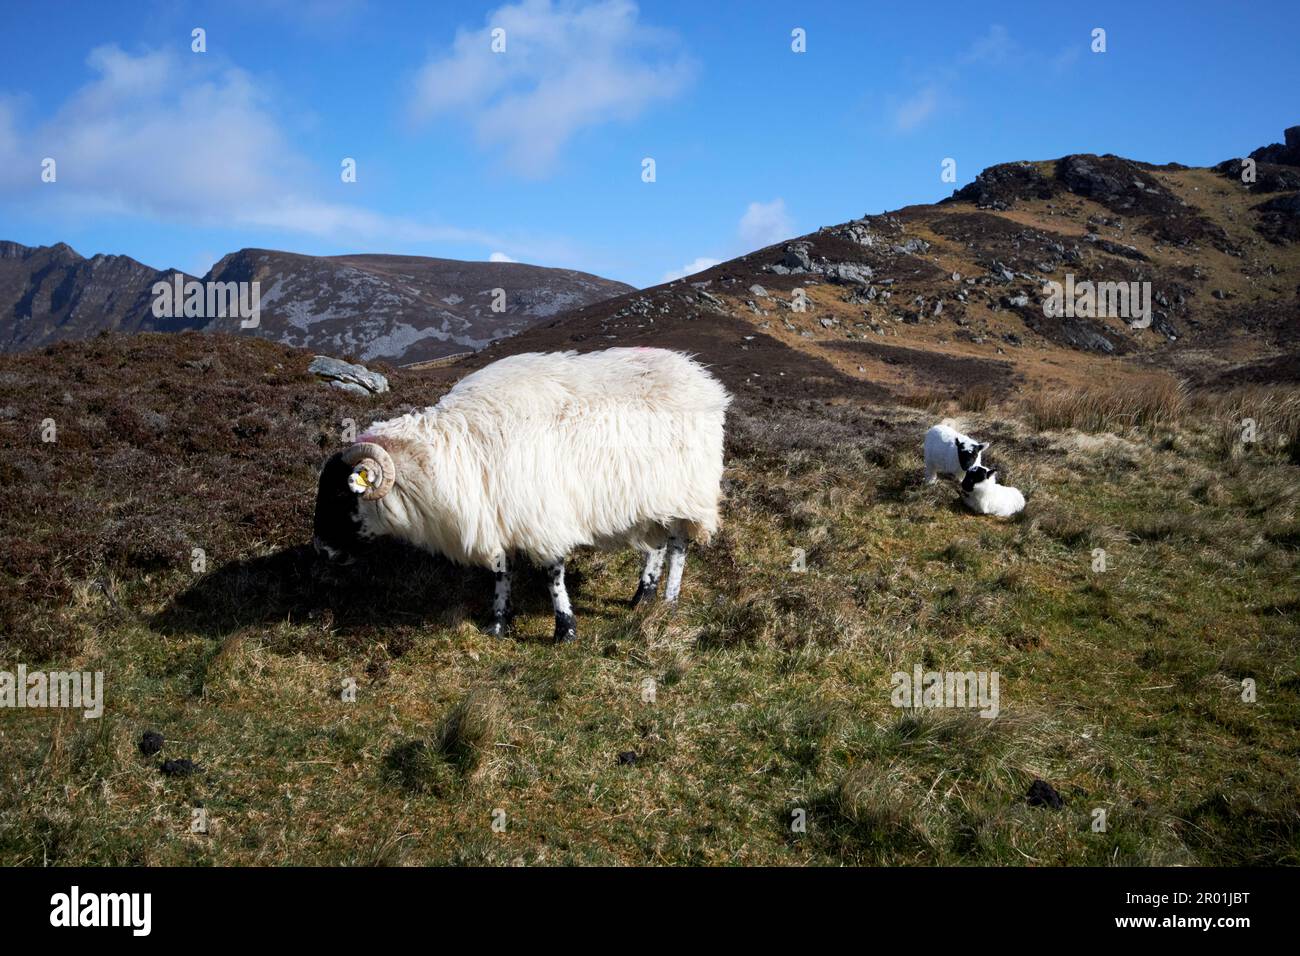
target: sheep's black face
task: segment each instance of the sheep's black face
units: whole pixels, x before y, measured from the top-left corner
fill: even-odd
[[[314,518],[313,545],[318,553],[340,563],[350,563],[361,549],[363,524],[360,512],[361,498],[349,488],[348,480],[353,468],[344,462],[341,454],[335,454],[325,463],[320,476]]]
[[[956,444],[959,463],[963,471],[968,471],[978,462],[981,452],[987,447],[987,443],[974,443],[957,440]]]
[[[968,494],[973,491],[976,485],[990,478],[994,474],[990,470],[981,466],[976,466],[966,472],[961,484],[962,492]]]

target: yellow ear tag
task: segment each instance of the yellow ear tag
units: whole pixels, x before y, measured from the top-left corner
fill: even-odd
[[[351,473],[349,480],[349,485],[354,492],[363,492],[369,488],[373,482],[368,467],[362,466]]]

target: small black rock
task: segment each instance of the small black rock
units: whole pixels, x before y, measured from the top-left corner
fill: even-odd
[[[1045,806],[1054,809],[1062,809],[1064,800],[1052,785],[1040,779],[1035,779],[1032,783],[1027,795],[1027,800],[1030,806]]]
[[[634,765],[636,763],[638,756],[635,751],[625,751],[618,754],[618,761],[619,765],[628,766]]]
[[[159,768],[164,775],[171,776],[188,776],[194,772],[196,768],[192,761],[185,758],[164,761]]]
[[[139,749],[146,756],[152,756],[158,753],[163,749],[164,743],[164,738],[162,734],[158,732],[150,730],[145,732],[142,736],[139,742]]]

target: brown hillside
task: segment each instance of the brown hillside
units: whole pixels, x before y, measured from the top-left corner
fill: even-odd
[[[996,165],[945,201],[854,220],[753,252],[684,279],[590,305],[499,342],[446,370],[452,378],[509,353],[646,344],[690,349],[714,365],[732,388],[774,400],[796,396],[849,400],[937,391],[953,396],[976,385],[998,394],[1056,384],[1121,381],[1164,367],[1196,382],[1295,380],[1294,352],[1300,329],[1300,246],[1295,239],[1300,168],[1260,162],[1255,184],[1241,183],[1236,159],[1212,169],[1139,163],[1112,156],[1075,155],[1052,162]],[[1055,318],[1044,315],[1044,282],[1064,282],[1068,272],[1079,282],[1151,282],[1152,320],[1149,329],[1131,329],[1122,319]],[[795,290],[806,296],[806,311],[795,309]]]

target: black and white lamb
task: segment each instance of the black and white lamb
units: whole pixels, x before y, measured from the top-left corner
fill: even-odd
[[[1025,498],[1019,490],[1013,487],[999,485],[996,479],[997,471],[980,466],[975,466],[967,471],[961,483],[962,499],[964,504],[975,513],[1004,517],[1009,517],[1023,510],[1025,503]]]
[[[924,439],[925,484],[935,483],[937,474],[959,482],[969,470],[980,465],[982,453],[990,443],[977,441],[944,424],[937,424],[928,431]]]

